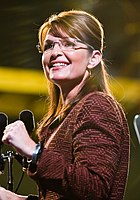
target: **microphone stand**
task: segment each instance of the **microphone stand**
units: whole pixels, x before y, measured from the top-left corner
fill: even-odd
[[[15,154],[11,151],[7,151],[7,153],[6,154],[2,154],[1,151],[2,144],[1,140],[2,138],[3,132],[5,128],[8,123],[8,119],[6,114],[2,113],[0,113],[0,121],[2,124],[2,126],[0,128],[0,161],[0,174],[2,174],[4,170],[5,159],[6,160],[8,161],[8,182],[7,189],[11,191],[13,191],[13,174],[12,170],[13,160],[15,157],[16,159],[23,167],[23,171],[25,171],[27,169],[28,165],[28,161],[26,157],[23,157],[17,154]],[[29,134],[34,130],[35,126],[33,113],[29,110],[23,110],[21,113],[20,111],[19,118],[22,122],[23,121]]]
[[[1,162],[3,167],[4,165],[4,161],[7,160],[8,162],[8,178],[7,189],[11,191],[13,191],[13,172],[12,168],[14,155],[12,151],[9,151],[5,154],[7,155],[1,154]]]
[[[4,169],[5,161],[7,161],[8,162],[7,183],[8,181],[7,185],[7,189],[11,191],[13,191],[13,184],[14,186],[13,181],[14,183],[13,178],[13,167],[12,169],[13,161],[14,157],[22,166],[23,173],[24,172],[25,172],[28,166],[28,162],[26,157],[24,157],[17,153],[15,153],[12,151],[8,151],[4,154],[0,153],[0,175],[4,173]],[[0,147],[0,151],[1,153],[1,149]]]
[[[7,188],[8,190],[13,191],[13,176],[12,167],[13,161],[14,155],[13,157],[13,152],[9,151],[7,153],[8,167],[8,183]]]

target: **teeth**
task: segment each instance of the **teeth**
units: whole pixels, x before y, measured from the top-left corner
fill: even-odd
[[[56,63],[52,65],[53,67],[60,66],[67,66],[67,64],[65,63]]]

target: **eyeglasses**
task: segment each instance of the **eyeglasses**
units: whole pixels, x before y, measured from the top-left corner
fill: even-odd
[[[39,42],[36,46],[40,54],[41,53],[50,53],[54,48],[56,43],[57,44],[58,44],[61,50],[64,51],[68,51],[82,49],[89,49],[94,50],[94,47],[93,47],[87,43],[78,39],[74,38],[70,38],[66,37],[67,38],[62,38],[57,41],[47,40],[46,40],[42,51],[41,47]],[[85,46],[81,46],[81,44],[87,45]]]

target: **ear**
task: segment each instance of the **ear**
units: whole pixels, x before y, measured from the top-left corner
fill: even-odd
[[[100,51],[98,50],[93,50],[92,54],[89,60],[89,63],[87,67],[89,69],[91,69],[98,65],[101,61],[102,59],[102,55]]]

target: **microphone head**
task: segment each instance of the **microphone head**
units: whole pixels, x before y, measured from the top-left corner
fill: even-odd
[[[139,143],[140,145],[140,115],[135,115],[133,123],[134,123],[134,126],[137,137]]]
[[[3,135],[3,131],[4,133],[5,128],[8,124],[8,118],[6,114],[1,112],[0,113],[0,145],[2,145],[2,140],[1,142]]]
[[[35,122],[33,113],[29,110],[24,110],[20,112],[19,115],[19,119],[23,122],[24,122],[26,128],[28,133],[31,134],[35,128]]]

